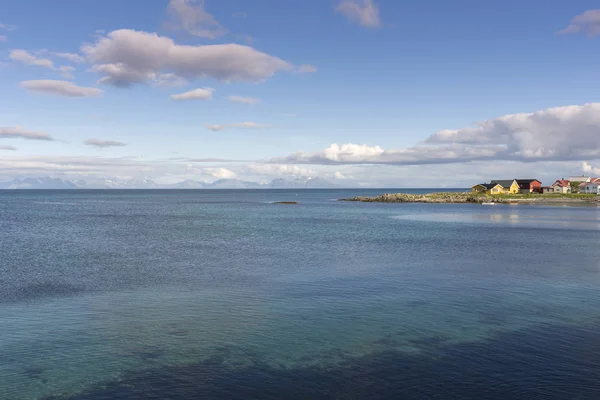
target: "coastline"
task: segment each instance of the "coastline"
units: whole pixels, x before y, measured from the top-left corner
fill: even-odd
[[[394,193],[383,194],[379,196],[371,197],[356,196],[352,198],[339,199],[339,201],[354,202],[402,203],[471,203],[480,204],[484,203],[505,204],[524,204],[547,205],[565,205],[569,206],[586,205],[596,205],[600,206],[600,196],[596,195],[553,195],[531,194],[494,195],[476,194],[466,192],[462,193],[450,192],[440,192],[436,193],[422,194]]]

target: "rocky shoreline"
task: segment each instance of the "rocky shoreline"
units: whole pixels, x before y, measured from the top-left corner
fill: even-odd
[[[600,196],[578,197],[557,197],[546,195],[518,195],[496,196],[467,193],[439,192],[441,193],[417,194],[398,193],[390,194],[384,194],[374,197],[370,197],[356,196],[352,198],[340,199],[340,201],[361,202],[400,203],[476,203],[480,204],[484,203],[525,204],[544,204],[563,205],[596,204],[600,205]]]

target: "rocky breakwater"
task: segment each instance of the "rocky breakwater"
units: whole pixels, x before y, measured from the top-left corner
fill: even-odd
[[[458,193],[445,192],[441,193],[417,194],[398,193],[392,194],[384,194],[374,197],[369,197],[357,196],[352,198],[342,199],[341,201],[374,202],[395,203],[472,203],[495,202],[504,202],[504,199],[498,199],[490,196],[474,195],[470,193]]]
[[[359,196],[339,200],[344,201],[371,202],[392,203],[490,203],[523,204],[552,205],[579,206],[600,206],[600,195],[586,194],[569,194],[553,196],[554,195],[530,194],[510,194],[502,195],[474,194],[467,192],[437,192],[439,193],[419,194],[396,193],[394,194],[384,194],[374,197],[365,197]]]

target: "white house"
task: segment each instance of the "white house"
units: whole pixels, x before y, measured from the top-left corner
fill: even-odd
[[[571,193],[571,190],[570,181],[561,179],[561,180],[554,181],[556,182],[552,185],[553,191],[551,192],[555,193],[559,193],[564,194]]]
[[[579,191],[580,193],[593,194],[600,194],[600,181],[595,181],[593,182],[586,182],[582,183],[579,187]]]

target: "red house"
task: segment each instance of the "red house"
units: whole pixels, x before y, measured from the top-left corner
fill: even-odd
[[[519,192],[522,193],[533,193],[531,192],[540,193],[542,192],[542,182],[536,179],[516,179],[517,183],[519,186]]]

